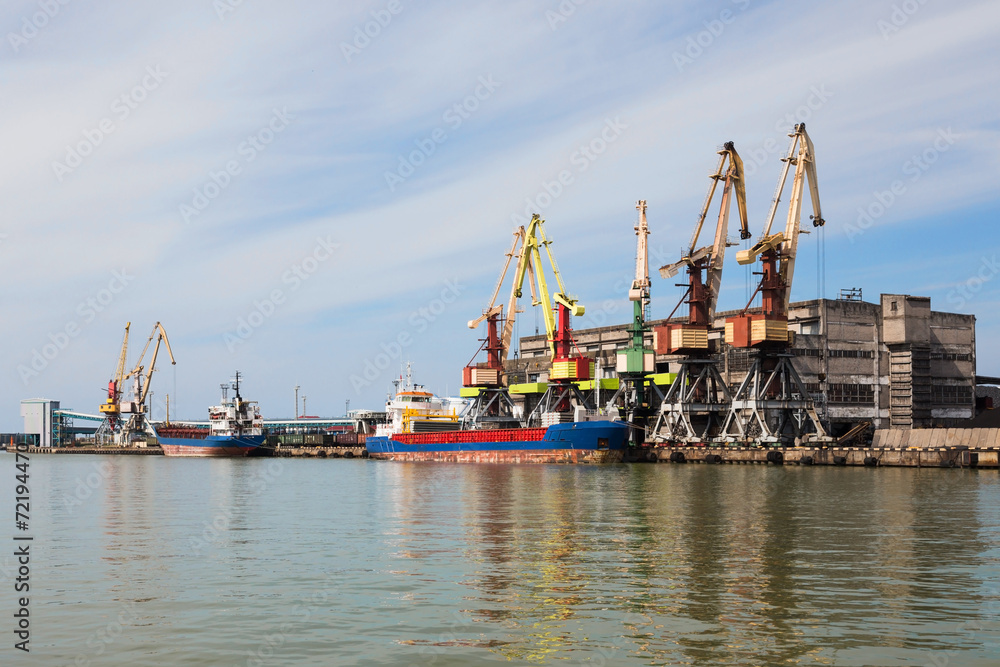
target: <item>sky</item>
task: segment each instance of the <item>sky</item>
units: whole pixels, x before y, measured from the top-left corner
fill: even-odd
[[[666,317],[682,294],[654,268],[677,260],[688,243],[723,142],[733,141],[745,164],[751,233],[761,233],[794,122],[805,122],[814,146],[825,227],[801,240],[791,299],[834,298],[844,288],[860,288],[870,302],[883,292],[930,296],[933,309],[977,315],[978,373],[999,376],[1000,236],[996,230],[1000,133],[1000,6],[995,1],[875,0],[838,2],[517,0],[500,2],[187,0],[153,1],[6,0],[0,10],[0,260],[3,296],[0,432],[20,431],[19,400],[41,396],[95,414],[116,368],[125,322],[131,322],[130,368],[157,321],[168,334],[176,365],[161,351],[152,382],[153,418],[162,418],[167,393],[173,418],[204,419],[222,384],[241,372],[244,398],[259,401],[265,419],[294,415],[296,386],[309,414],[331,417],[359,408],[380,409],[403,364],[412,361],[414,379],[437,393],[455,395],[485,332],[466,327],[486,307],[517,226],[539,211],[568,290],[588,309],[576,328],[629,321],[627,287],[634,271],[636,200],[648,201],[653,317]],[[718,308],[742,308],[751,284],[731,249]],[[542,319],[528,304],[515,333],[532,335]]]

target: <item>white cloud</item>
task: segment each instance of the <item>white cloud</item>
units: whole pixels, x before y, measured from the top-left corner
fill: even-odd
[[[760,230],[787,140],[776,124],[789,113],[806,121],[816,144],[828,244],[828,286],[853,279],[850,263],[892,237],[898,253],[927,254],[926,238],[906,233],[918,219],[950,217],[996,199],[997,82],[994,37],[1000,27],[1000,11],[986,1],[927,5],[887,40],[875,25],[891,7],[854,2],[787,9],[783,4],[679,3],[586,3],[553,32],[541,4],[525,2],[437,6],[404,3],[404,10],[348,64],[340,49],[379,3],[244,3],[220,22],[209,2],[73,4],[16,55],[6,43],[0,67],[6,90],[0,110],[0,196],[5,203],[0,254],[7,278],[2,336],[8,353],[0,413],[6,429],[18,428],[17,400],[41,392],[85,410],[97,402],[114,362],[124,320],[141,330],[163,319],[174,343],[184,414],[197,418],[236,364],[258,380],[256,396],[268,414],[283,414],[287,385],[309,385],[311,412],[336,413],[349,397],[354,407],[379,404],[383,385],[355,395],[347,378],[453,277],[470,287],[408,350],[431,387],[458,386],[458,371],[479,344],[463,323],[482,309],[510,241],[511,217],[563,169],[572,171],[573,183],[543,211],[569,289],[592,305],[615,296],[611,277],[632,272],[634,200],[650,200],[651,243],[670,253],[687,242],[719,144],[733,139],[746,160],[770,140],[777,144],[749,178],[751,230]],[[123,265],[137,276],[135,282],[27,387],[16,370],[52,332],[78,317],[76,307]],[[904,176],[904,165],[950,126],[959,137],[863,237],[863,246],[848,244],[842,230],[877,191]],[[285,289],[289,300],[234,354],[228,352],[222,335],[273,289]],[[393,193],[383,177],[418,140],[443,126],[449,138]],[[115,130],[60,184],[50,165],[105,117],[115,119]],[[233,158],[242,169],[201,214],[185,224],[178,208]],[[735,8],[735,20],[681,72],[671,57],[724,8]],[[615,116],[629,126],[585,172],[570,162],[573,154]],[[158,64],[169,75],[125,120],[115,117],[110,105]],[[295,291],[282,277],[328,235],[342,248]],[[296,119],[249,163],[239,145],[267,125],[273,109],[287,107]],[[471,93],[484,74],[503,84],[454,130],[442,114]],[[997,246],[989,220],[972,218],[950,233],[955,245]],[[796,291],[811,297],[815,259],[802,258]],[[725,293],[734,305],[743,298],[744,274],[732,264]],[[673,307],[674,287],[654,282],[655,312]],[[806,105],[817,86],[832,93],[813,110]],[[945,283],[912,270],[914,285]],[[23,12],[14,10],[0,31],[13,30]],[[880,290],[873,274],[865,292]]]

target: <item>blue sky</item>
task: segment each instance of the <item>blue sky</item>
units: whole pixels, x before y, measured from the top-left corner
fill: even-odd
[[[791,122],[805,121],[815,145],[825,228],[826,297],[859,286],[869,301],[886,292],[931,296],[934,309],[977,314],[979,373],[1000,375],[1000,355],[992,344],[1000,330],[1000,235],[996,232],[1000,7],[994,2],[580,2],[361,2],[190,0],[171,2],[9,2],[0,10],[0,198],[0,261],[5,270],[0,430],[20,430],[19,399],[42,396],[94,413],[114,368],[125,321],[140,347],[156,320],[165,324],[178,364],[160,365],[153,384],[156,418],[170,392],[173,417],[200,418],[236,369],[245,374],[245,395],[259,400],[266,417],[291,416],[296,384],[313,414],[341,415],[345,406],[379,408],[402,361],[412,360],[416,377],[438,393],[455,393],[480,336],[464,325],[486,306],[517,218],[532,201],[542,214],[568,288],[590,310],[577,326],[628,320],[624,285],[633,268],[635,200],[647,199],[653,266],[675,260],[688,241],[721,144],[732,140],[746,163],[751,232],[759,233],[774,189]],[[802,239],[792,299],[817,297],[817,233]],[[728,257],[720,308],[742,307],[746,292],[745,271]],[[664,317],[680,298],[676,286],[653,276],[653,316]],[[533,334],[536,315],[523,313],[518,333]]]

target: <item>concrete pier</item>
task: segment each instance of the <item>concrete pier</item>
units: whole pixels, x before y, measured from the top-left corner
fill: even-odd
[[[997,469],[1000,465],[1000,448],[939,447],[927,448],[905,447],[885,448],[847,447],[728,448],[724,447],[696,447],[672,446],[644,448],[637,453],[636,461],[676,463],[805,465],[921,467],[950,468],[990,468]]]

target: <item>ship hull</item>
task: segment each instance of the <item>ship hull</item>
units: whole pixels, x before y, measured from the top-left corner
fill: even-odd
[[[391,436],[371,437],[366,440],[366,447],[370,458],[397,461],[422,461],[468,463],[546,463],[593,464],[617,463],[622,460],[628,427],[620,422],[582,422],[553,425],[547,428],[464,431],[456,431],[431,434],[396,434]]]
[[[229,437],[210,436],[203,439],[189,438],[160,437],[159,442],[165,456],[188,457],[243,457],[264,443],[265,436],[251,436]]]

